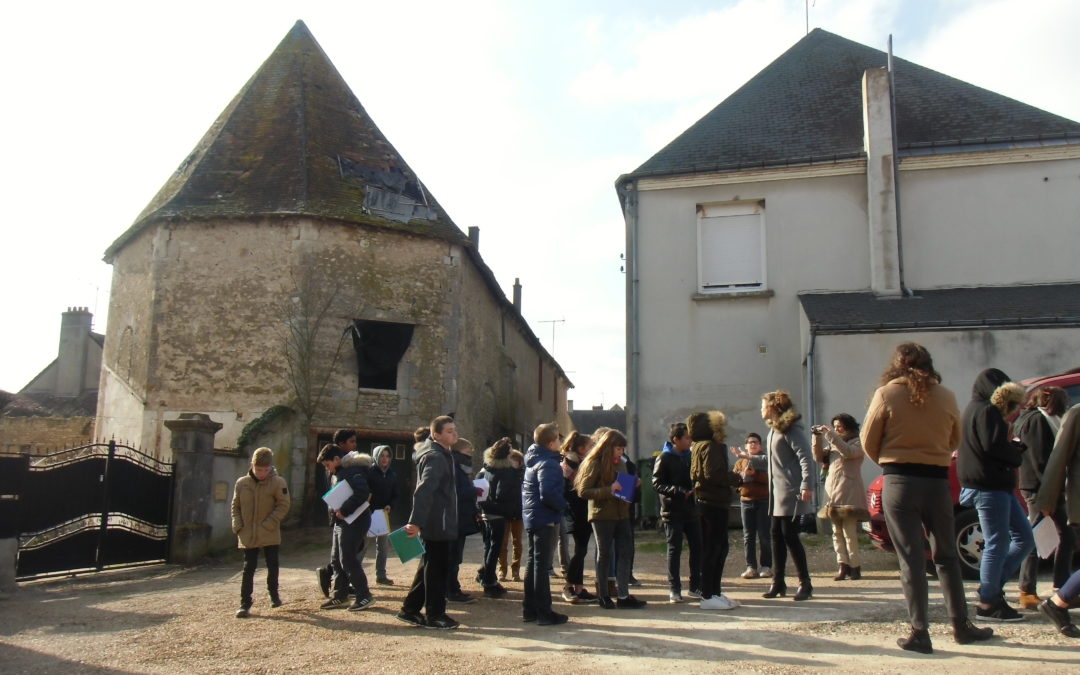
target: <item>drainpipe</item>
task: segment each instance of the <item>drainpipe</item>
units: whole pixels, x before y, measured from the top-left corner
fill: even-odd
[[[638,210],[638,193],[636,180],[619,181],[622,192],[619,199],[622,203],[626,228],[626,254],[627,312],[626,344],[627,365],[627,425],[628,439],[636,460],[641,457],[639,430],[639,359],[640,355],[638,251],[639,227]]]

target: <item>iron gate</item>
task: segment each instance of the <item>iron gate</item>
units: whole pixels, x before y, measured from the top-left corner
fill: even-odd
[[[61,572],[99,570],[110,567],[166,561],[168,557],[171,503],[173,488],[173,464],[164,463],[133,448],[110,441],[78,447],[39,457],[21,456],[13,476],[19,537],[18,578],[26,578]]]

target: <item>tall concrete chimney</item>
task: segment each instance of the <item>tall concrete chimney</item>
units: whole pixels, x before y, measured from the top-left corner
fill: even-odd
[[[479,248],[479,242],[480,234],[478,226],[468,226],[468,238],[471,243],[476,250],[480,249]]]
[[[515,278],[513,289],[513,305],[516,311],[520,314],[521,312],[521,289],[522,289],[519,278]]]
[[[867,208],[869,233],[871,289],[877,296],[898,296],[902,294],[893,153],[892,110],[888,70],[883,68],[865,70],[862,83],[864,116],[864,144],[867,157]]]
[[[87,307],[70,307],[62,315],[60,339],[57,361],[57,376],[55,394],[59,396],[80,396],[84,388],[88,341],[90,336],[92,316]]]

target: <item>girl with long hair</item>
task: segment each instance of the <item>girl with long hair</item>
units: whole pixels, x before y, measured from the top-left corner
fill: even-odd
[[[592,532],[592,528],[588,518],[588,500],[580,497],[573,483],[582,464],[592,447],[592,440],[590,436],[573,431],[568,436],[561,447],[562,460],[561,464],[565,481],[565,494],[568,505],[564,521],[566,530],[573,540],[573,548],[567,567],[563,592],[563,599],[573,604],[597,602],[597,596],[590,593],[583,587],[584,562]]]

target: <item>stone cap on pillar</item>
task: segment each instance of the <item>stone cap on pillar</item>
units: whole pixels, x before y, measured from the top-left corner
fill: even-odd
[[[223,424],[213,421],[208,415],[200,413],[181,413],[176,420],[164,420],[164,426],[169,429],[172,434],[171,450],[182,452],[213,452],[213,436],[223,428]],[[208,438],[208,442],[198,442],[199,437]]]

